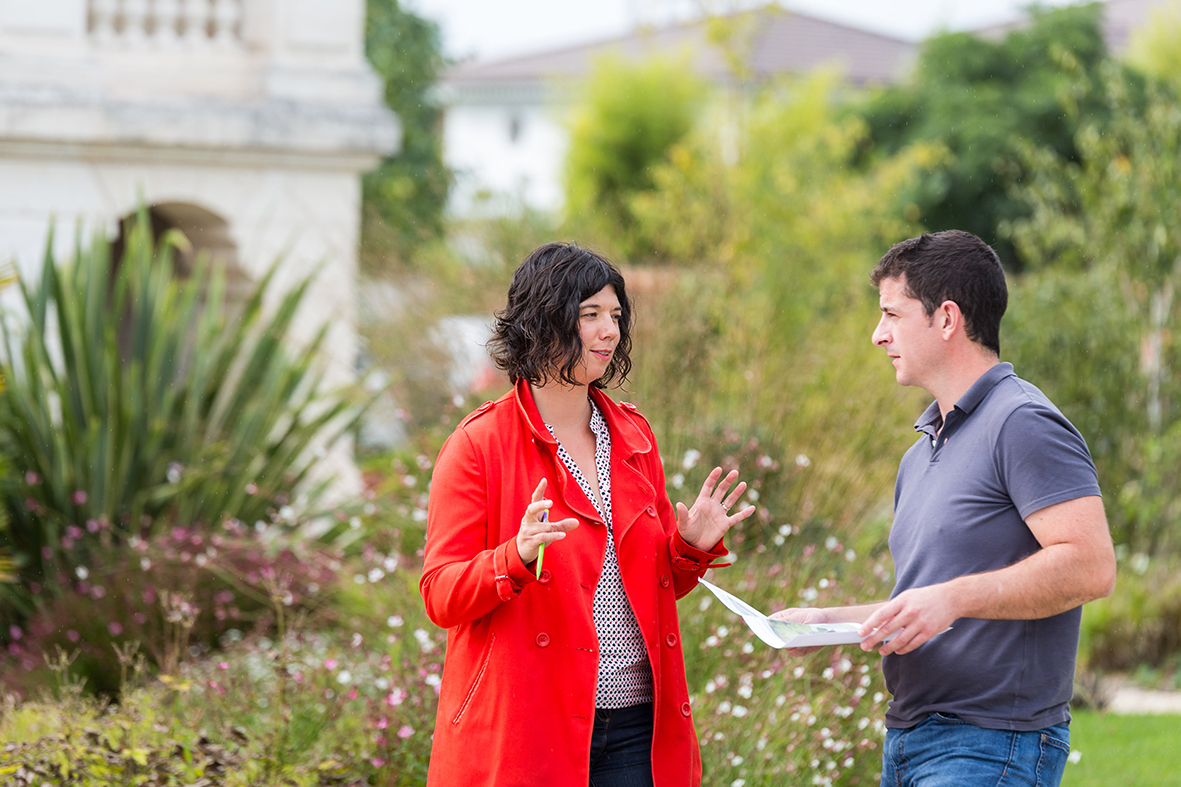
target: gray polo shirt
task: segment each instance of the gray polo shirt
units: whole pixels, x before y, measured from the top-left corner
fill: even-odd
[[[1016,376],[1008,363],[998,363],[975,382],[948,414],[946,426],[937,434],[942,420],[937,402],[932,404],[914,426],[922,434],[900,463],[895,492],[895,515],[889,541],[896,577],[894,594],[963,576],[1007,567],[1041,548],[1024,521],[1031,513],[1061,502],[1100,493],[1095,468],[1083,438],[1039,389]],[[892,697],[886,717],[887,727],[907,728],[934,712],[953,714],[984,728],[1029,731],[1068,721],[1082,607],[1045,619],[1026,621],[957,620],[952,627],[909,654],[884,656],[883,669]]]

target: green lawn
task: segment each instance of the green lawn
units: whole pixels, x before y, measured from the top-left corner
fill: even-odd
[[[1181,770],[1176,767],[1181,748],[1181,715],[1148,715],[1138,716],[1104,715],[1088,712],[1075,712],[1071,726],[1072,749],[1082,753],[1079,763],[1068,763],[1062,787],[1181,787]]]

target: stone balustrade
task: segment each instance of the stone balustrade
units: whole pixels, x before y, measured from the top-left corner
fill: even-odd
[[[88,31],[90,39],[97,45],[114,48],[237,49],[244,47],[242,31],[245,0],[88,0]]]

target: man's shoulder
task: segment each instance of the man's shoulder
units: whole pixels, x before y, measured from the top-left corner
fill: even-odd
[[[999,428],[1005,424],[1015,412],[1021,411],[1026,414],[1041,414],[1050,416],[1049,420],[1069,423],[1063,414],[1042,390],[1032,383],[1015,375],[1011,375],[999,381],[993,390],[982,403],[978,411]]]

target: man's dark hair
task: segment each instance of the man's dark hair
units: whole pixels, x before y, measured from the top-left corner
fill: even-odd
[[[576,386],[574,371],[582,361],[584,348],[579,333],[580,304],[609,284],[613,287],[621,307],[619,322],[620,337],[611,360],[603,376],[590,384],[601,388],[615,380],[622,385],[631,369],[630,353],[632,312],[622,275],[617,268],[600,255],[570,243],[550,243],[536,248],[519,266],[512,277],[506,307],[497,313],[492,336],[487,345],[490,354],[497,367],[505,371],[513,383],[522,378],[538,387],[554,379]]]
[[[995,251],[974,234],[958,230],[949,230],[920,236],[897,243],[881,258],[871,275],[872,284],[878,288],[883,279],[905,277],[905,294],[920,301],[929,319],[944,301],[955,301],[964,317],[967,337],[999,355],[999,333],[1000,323],[1007,306],[1007,290],[1003,268]]]

